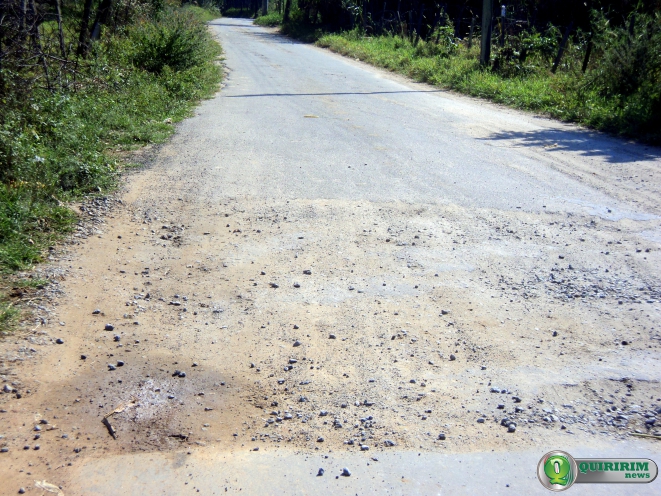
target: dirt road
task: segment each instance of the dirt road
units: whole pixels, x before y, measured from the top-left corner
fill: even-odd
[[[32,274],[52,281],[42,290],[26,294],[39,320],[1,344],[0,445],[0,492],[13,495],[21,487],[36,495],[35,479],[62,486],[64,494],[273,494],[545,494],[534,475],[537,460],[552,447],[577,455],[658,456],[658,444],[629,434],[655,432],[656,411],[661,409],[659,349],[661,292],[661,152],[410,82],[237,20],[223,19],[211,23],[224,47],[229,71],[225,88],[181,125],[170,143],[143,154],[144,168],[127,175],[119,200],[99,200],[83,207],[84,222],[69,246]],[[578,494],[654,494],[659,481],[633,489],[609,486],[571,489]]]

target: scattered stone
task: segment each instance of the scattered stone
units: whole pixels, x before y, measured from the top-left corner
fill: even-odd
[[[111,364],[108,364],[108,367],[109,371],[113,371],[117,369],[116,368],[115,365]]]
[[[365,445],[361,445],[360,447],[361,451],[365,451],[369,450],[369,446]]]
[[[320,412],[320,416],[327,416],[328,414],[328,412],[324,410],[321,410]]]
[[[508,426],[508,432],[511,433],[515,432],[516,430],[516,424],[512,423]]]
[[[116,334],[116,335],[113,336],[113,341],[118,342],[121,340],[121,336]]]
[[[477,421],[477,423],[484,423],[485,421],[485,419],[483,418],[478,418]]]
[[[320,442],[318,443],[324,442],[324,438],[320,436],[317,438],[317,442]]]
[[[439,440],[446,440],[446,434],[444,433],[440,433],[438,437]]]
[[[341,475],[347,477],[351,476],[351,473],[348,468],[344,467],[346,468],[342,468],[341,473]]]
[[[95,309],[92,313],[92,314],[97,315],[101,313],[101,310],[99,309]]]
[[[60,338],[58,338],[54,341],[58,344],[64,344],[64,341]]]
[[[450,313],[448,310],[441,310],[441,315],[446,315]]]
[[[19,488],[18,492],[19,494],[23,494],[25,493],[25,489],[22,487],[20,488]]]
[[[124,366],[125,362],[124,364],[124,361],[120,360],[117,361],[117,366],[120,367]]]
[[[304,269],[303,274],[307,275],[311,275],[312,274],[311,270],[307,269],[309,270],[305,270]]]
[[[302,343],[300,341],[296,340],[293,345],[294,347],[298,347],[301,346]]]
[[[325,471],[323,468],[319,468],[317,475],[319,477],[324,475]]]
[[[86,360],[87,356],[83,354],[81,356],[80,354],[80,359],[85,360]]]
[[[452,361],[456,360],[456,356],[454,354],[450,354],[449,359],[451,361]]]
[[[389,439],[385,439],[387,440],[384,440],[384,445],[388,447],[391,447],[396,446],[396,443],[393,441]]]
[[[329,339],[336,339],[336,335],[334,334],[330,334],[329,337]]]
[[[104,330],[105,329],[107,331],[112,331],[114,330],[114,326],[111,324],[105,324]]]
[[[13,391],[13,389],[7,384],[5,384],[3,388],[3,392],[6,393],[12,393]]]
[[[296,282],[293,284],[294,288],[300,288],[300,284]]]
[[[6,453],[10,450],[9,449],[8,447],[3,447],[1,448],[0,449],[0,453]]]

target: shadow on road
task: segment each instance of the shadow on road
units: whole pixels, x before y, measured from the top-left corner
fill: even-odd
[[[224,95],[224,98],[244,98],[267,97],[289,97],[312,96],[331,96],[338,95],[336,96],[349,95],[374,95],[385,94],[430,93],[437,93],[443,90],[409,90],[403,91],[385,91],[363,92],[334,92],[312,93],[273,93],[257,94],[235,95]]]
[[[604,157],[609,163],[623,163],[647,160],[656,160],[661,159],[661,149],[652,146],[629,142],[610,137],[593,131],[581,130],[540,129],[533,131],[521,132],[511,131],[496,133],[482,140],[500,140],[505,141],[512,140],[523,146],[532,147],[544,147],[548,152],[561,151],[567,151],[576,152],[585,157]]]

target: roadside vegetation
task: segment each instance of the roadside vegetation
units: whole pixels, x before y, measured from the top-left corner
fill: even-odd
[[[95,194],[104,194],[114,187],[119,173],[126,164],[127,151],[146,144],[161,142],[171,134],[174,123],[186,117],[198,100],[213,95],[222,77],[217,62],[221,48],[212,38],[204,21],[221,16],[218,10],[165,1],[60,0],[46,4],[27,1],[27,15],[22,8],[27,0],[2,2],[0,41],[0,269],[4,287],[22,285],[11,274],[42,260],[46,251],[75,225],[76,217],[67,204]],[[0,300],[0,330],[8,327],[17,315],[16,308],[7,299]]]
[[[285,0],[275,4],[271,12],[256,19],[255,24],[267,26],[281,25],[284,33],[420,81],[521,109],[538,112],[561,120],[578,123],[600,130],[654,144],[661,144],[661,3],[611,1],[573,2],[559,0],[541,3],[530,0],[518,0],[503,7],[494,5],[490,56],[480,64],[482,0],[449,2],[441,5],[401,1],[384,3],[372,2],[335,4],[333,0],[313,4],[306,1]]]

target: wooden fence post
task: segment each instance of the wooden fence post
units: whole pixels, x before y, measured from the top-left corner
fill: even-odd
[[[493,0],[483,0],[482,26],[481,35],[481,43],[480,64],[484,66],[488,65],[490,61],[491,49],[492,23]]]
[[[567,28],[562,39],[557,55],[552,68],[552,73],[556,73],[559,64],[562,56],[564,52],[565,47],[570,34],[573,27],[573,20]]]

